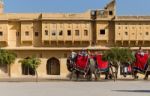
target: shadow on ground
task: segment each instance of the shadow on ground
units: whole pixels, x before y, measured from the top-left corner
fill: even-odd
[[[150,90],[113,90],[111,91],[123,92],[132,92],[145,93],[150,93]]]

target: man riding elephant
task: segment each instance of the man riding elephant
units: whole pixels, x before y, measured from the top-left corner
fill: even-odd
[[[134,72],[134,78],[137,79],[138,79],[137,73],[140,72],[141,73],[145,73],[146,69],[147,71],[148,66],[147,61],[148,63],[148,53],[144,53],[144,52],[140,46],[139,49],[136,53],[135,55],[136,61],[135,61],[133,69],[134,70],[133,74]]]

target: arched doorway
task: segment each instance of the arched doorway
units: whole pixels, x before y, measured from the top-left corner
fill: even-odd
[[[30,67],[25,65],[26,64],[23,64],[21,65],[22,69],[22,75],[35,75],[35,70],[31,68]],[[29,59],[31,57],[28,57],[24,59]]]
[[[47,70],[47,75],[60,75],[60,63],[58,59],[53,57],[54,58],[50,58],[47,62],[46,68]]]
[[[7,76],[8,74],[8,66],[5,64],[0,64],[0,76]]]
[[[28,66],[24,66],[26,65],[22,64],[22,75],[35,75],[35,73],[34,69],[33,69]]]

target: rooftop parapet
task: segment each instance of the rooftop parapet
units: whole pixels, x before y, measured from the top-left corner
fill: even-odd
[[[150,20],[150,16],[116,16],[115,20]]]
[[[80,19],[86,20],[84,19],[89,20],[91,19],[90,11],[86,11],[88,12],[80,13],[65,13],[67,14],[63,13],[54,13],[56,14],[48,13],[43,13],[42,15],[42,19],[47,19],[56,20],[60,20],[58,19],[63,20],[69,20],[67,19],[72,20],[82,20]]]
[[[65,13],[67,14],[63,13],[53,13],[55,14],[51,13],[12,13],[0,14],[0,20],[91,20],[91,15],[90,11],[88,11],[84,13]]]
[[[31,13],[27,14],[23,13],[8,13],[6,14],[1,14],[0,16],[0,20],[32,20],[39,19],[41,15],[42,14],[35,13],[37,14]]]

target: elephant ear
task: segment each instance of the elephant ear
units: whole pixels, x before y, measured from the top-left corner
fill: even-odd
[[[71,65],[70,60],[71,59],[67,58],[67,68],[69,72],[72,72],[73,67]]]

